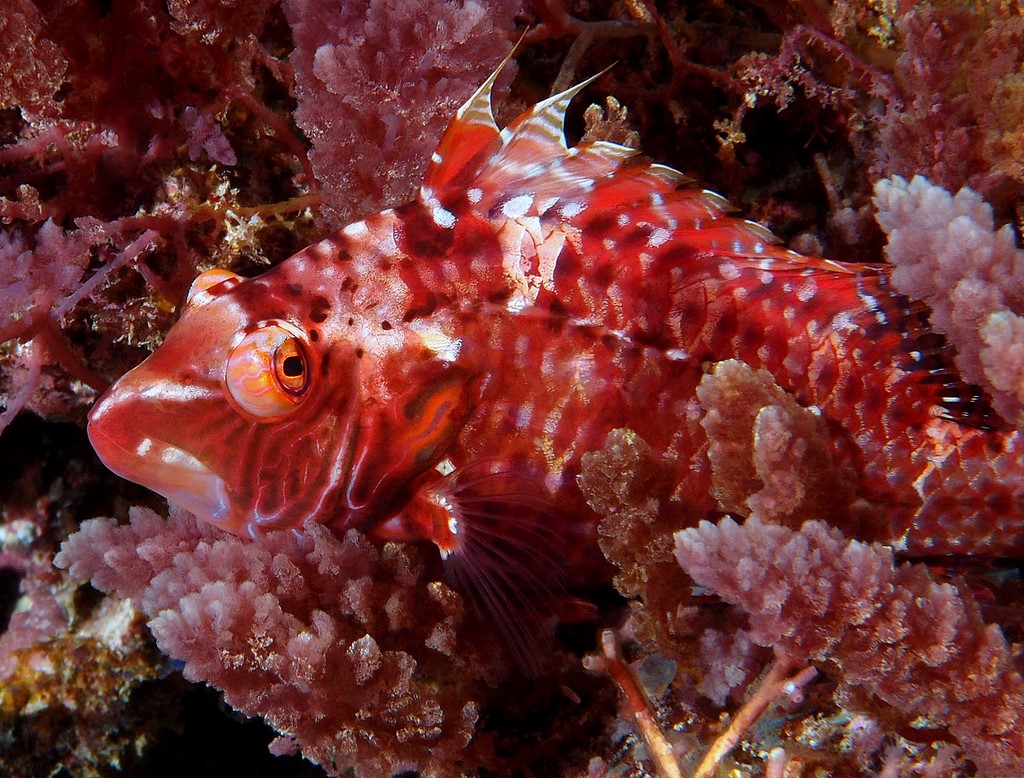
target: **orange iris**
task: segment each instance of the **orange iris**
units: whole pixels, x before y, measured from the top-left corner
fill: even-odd
[[[244,336],[228,357],[225,379],[228,392],[237,405],[252,415],[265,418],[283,415],[293,411],[301,402],[309,386],[310,366],[304,334],[292,325],[279,321],[270,321],[262,324],[259,329]]]

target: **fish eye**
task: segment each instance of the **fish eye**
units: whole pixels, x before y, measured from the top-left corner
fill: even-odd
[[[255,416],[269,418],[285,415],[299,407],[308,389],[310,381],[310,363],[305,334],[295,327],[283,321],[262,322],[256,330],[244,335],[231,352],[227,362],[225,384],[230,396],[241,409]]]
[[[304,355],[296,338],[289,338],[281,343],[275,353],[275,374],[283,389],[292,393],[301,393],[305,389],[307,377],[307,369]]]

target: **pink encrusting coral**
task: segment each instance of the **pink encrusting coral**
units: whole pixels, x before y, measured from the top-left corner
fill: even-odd
[[[407,202],[419,184],[438,139],[461,103],[480,85],[511,48],[514,16],[523,4],[518,0],[419,0],[414,3],[391,0],[341,4],[327,0],[286,0],[284,6],[297,46],[289,61],[295,72],[297,101],[296,120],[312,143],[310,158],[322,192],[321,217],[335,229],[375,211]],[[502,85],[507,85],[515,71],[512,67],[503,74]]]
[[[965,378],[982,386],[990,392],[996,410],[1010,423],[1019,427],[1024,421],[1024,251],[1018,248],[1014,228],[1008,224],[996,230],[992,208],[975,192],[965,186],[955,196],[918,175],[909,182],[896,176],[877,182],[875,200],[878,221],[887,234],[886,258],[895,266],[892,276],[894,286],[908,296],[929,303],[931,322],[937,330],[948,336],[956,351],[956,364]]]
[[[429,578],[415,548],[394,544],[376,547],[354,531],[339,539],[319,525],[302,532],[278,531],[252,541],[226,535],[180,510],[166,519],[144,509],[134,509],[128,526],[106,519],[89,520],[63,547],[55,562],[104,591],[131,598],[144,613],[162,651],[183,662],[185,677],[221,688],[228,703],[248,716],[260,715],[282,735],[271,748],[281,754],[296,749],[333,775],[357,766],[361,774],[385,775],[414,768],[431,775],[471,769],[488,749],[473,740],[480,708],[475,698],[499,667],[485,658],[495,647],[459,638],[463,617],[461,600],[443,583]]]

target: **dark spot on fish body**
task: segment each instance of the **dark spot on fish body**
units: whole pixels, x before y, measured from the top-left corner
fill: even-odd
[[[621,252],[635,253],[645,247],[649,239],[654,232],[654,226],[650,224],[644,224],[635,226],[635,227],[616,239],[616,248]]]
[[[329,373],[331,357],[331,353],[328,351],[323,354],[323,355],[320,361],[320,369],[321,375],[326,377]]]
[[[576,249],[571,242],[566,242],[558,256],[553,273],[553,284],[556,289],[573,286],[575,281],[583,271],[582,255]]]
[[[703,302],[690,296],[678,309],[678,315],[681,322],[686,326],[694,326],[703,321],[706,313],[706,306]]]
[[[1006,452],[1006,444],[1012,439],[1008,437],[987,435],[983,437],[984,448],[992,458]]]
[[[634,282],[636,284],[635,301],[637,310],[641,313],[646,323],[642,328],[651,331],[665,328],[673,313],[674,298],[665,287],[650,289],[645,289],[641,278],[637,277]]]
[[[408,256],[430,258],[442,256],[450,251],[455,240],[454,229],[439,226],[433,219],[426,206],[415,208],[409,208],[403,212],[404,220],[403,227],[399,235],[399,249]]]
[[[610,262],[603,262],[598,264],[590,275],[594,287],[598,290],[604,291],[610,286],[615,276],[615,267]]]
[[[360,347],[355,349],[355,356],[357,359],[361,359],[364,355],[364,350]]]
[[[586,222],[583,228],[585,234],[599,239],[605,237],[609,232],[618,227],[617,219],[618,215],[609,211],[595,213],[593,217]]]
[[[463,213],[471,210],[472,205],[469,201],[465,186],[455,186],[449,185],[448,189],[439,195],[439,202],[443,208],[454,214]]]
[[[719,306],[717,311],[712,314],[714,320],[712,337],[713,349],[724,355],[733,353],[736,349],[736,338],[739,332],[739,316],[732,305]]]
[[[578,336],[583,339],[592,342],[596,342],[600,341],[603,334],[599,328],[593,325],[581,324],[575,326],[575,331]]]
[[[504,305],[511,296],[511,290],[507,288],[499,289],[491,292],[485,297],[488,303],[496,305]]]
[[[566,317],[562,316],[550,316],[545,318],[545,323],[549,336],[557,336],[563,333],[566,329],[568,321]]]
[[[839,379],[839,369],[835,359],[825,359],[820,362],[820,367],[811,378],[813,382],[819,389],[818,391],[820,396],[827,397],[832,394]]]
[[[294,296],[301,296],[304,292],[304,288],[302,284],[298,283],[289,283],[286,287],[286,291],[290,294]]]
[[[691,268],[697,265],[696,261],[698,252],[690,245],[675,243],[670,241],[663,250],[653,252],[654,256],[646,273],[654,277],[667,277],[672,268]]]
[[[557,317],[565,317],[568,313],[568,309],[564,303],[556,296],[550,295],[547,301],[547,308],[550,313]]]
[[[884,386],[881,382],[873,381],[865,382],[864,390],[861,397],[859,408],[863,418],[872,419],[880,418],[886,406],[887,393]]]
[[[657,329],[655,330],[639,330],[632,334],[633,339],[637,344],[663,352],[665,352],[673,348],[674,344],[669,333],[663,330]]]
[[[892,334],[893,330],[887,320],[883,321],[879,321],[875,320],[868,324],[864,328],[864,336],[869,340],[873,342],[878,342],[887,336]]]
[[[856,406],[860,399],[861,395],[862,384],[858,381],[851,379],[849,372],[840,386],[839,396],[842,404],[851,407]]]
[[[484,259],[487,266],[500,268],[501,262],[501,251],[500,246],[492,226],[482,220],[465,218],[458,221],[455,230],[455,238],[453,250],[455,256],[471,257]]]
[[[433,292],[424,292],[413,297],[413,302],[407,309],[403,317],[403,322],[409,323],[418,318],[432,315],[438,307],[438,298]]]
[[[232,290],[232,294],[239,303],[250,311],[263,310],[267,303],[280,297],[280,291],[276,284],[272,287],[263,277],[257,277],[237,286]]]
[[[889,424],[898,427],[908,427],[920,423],[924,420],[924,414],[925,408],[923,403],[906,398],[904,398],[900,401],[891,402],[887,412],[887,420]]]
[[[319,332],[315,329],[311,329],[309,332],[309,337],[311,342],[315,343],[319,341]]]
[[[309,302],[311,303],[309,318],[314,322],[318,324],[323,323],[327,318],[332,305],[329,300],[322,296],[316,296]]]
[[[763,344],[766,334],[764,329],[752,327],[748,325],[739,332],[736,339],[737,352],[742,357],[756,352],[759,347]]]

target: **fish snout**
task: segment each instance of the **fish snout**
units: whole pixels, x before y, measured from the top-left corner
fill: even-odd
[[[169,441],[181,432],[174,430],[175,416],[154,399],[152,390],[140,389],[133,380],[121,379],[94,406],[89,414],[87,431],[91,444],[102,462],[116,475],[144,486],[189,510],[200,518],[230,531],[238,531],[234,521],[229,489],[225,481],[192,453]]]

